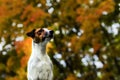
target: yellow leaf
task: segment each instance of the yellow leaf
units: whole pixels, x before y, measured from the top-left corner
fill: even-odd
[[[70,74],[69,74],[66,79],[67,80],[76,80],[78,79],[74,76],[76,75]]]

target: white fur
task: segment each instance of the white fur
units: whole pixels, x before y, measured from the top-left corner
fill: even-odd
[[[44,42],[36,43],[32,42],[32,53],[28,62],[28,69],[27,67],[28,75],[27,73],[28,80],[52,80],[53,76],[52,68],[53,66],[51,61],[49,57],[46,53],[46,45],[49,40],[50,39],[46,39]]]

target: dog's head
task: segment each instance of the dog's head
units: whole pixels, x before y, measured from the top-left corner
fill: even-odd
[[[31,37],[35,43],[46,42],[50,41],[50,39],[54,37],[53,36],[54,31],[53,30],[49,30],[46,28],[37,28],[39,29],[34,29],[31,31],[27,33],[27,36]]]

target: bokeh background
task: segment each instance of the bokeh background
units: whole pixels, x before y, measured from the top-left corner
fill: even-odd
[[[0,80],[27,80],[26,76],[27,72],[27,62],[31,53],[31,43],[32,39],[27,37],[26,34],[29,30],[30,31],[35,28],[44,27],[51,29],[55,31],[54,37],[47,46],[47,51],[54,65],[54,80],[120,80],[120,0],[0,0]]]

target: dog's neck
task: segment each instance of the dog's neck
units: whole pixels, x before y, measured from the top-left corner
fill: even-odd
[[[38,57],[45,55],[46,53],[46,43],[41,43],[43,42],[39,43],[32,42],[32,55],[34,55],[35,56],[36,54],[36,57],[40,56]]]

